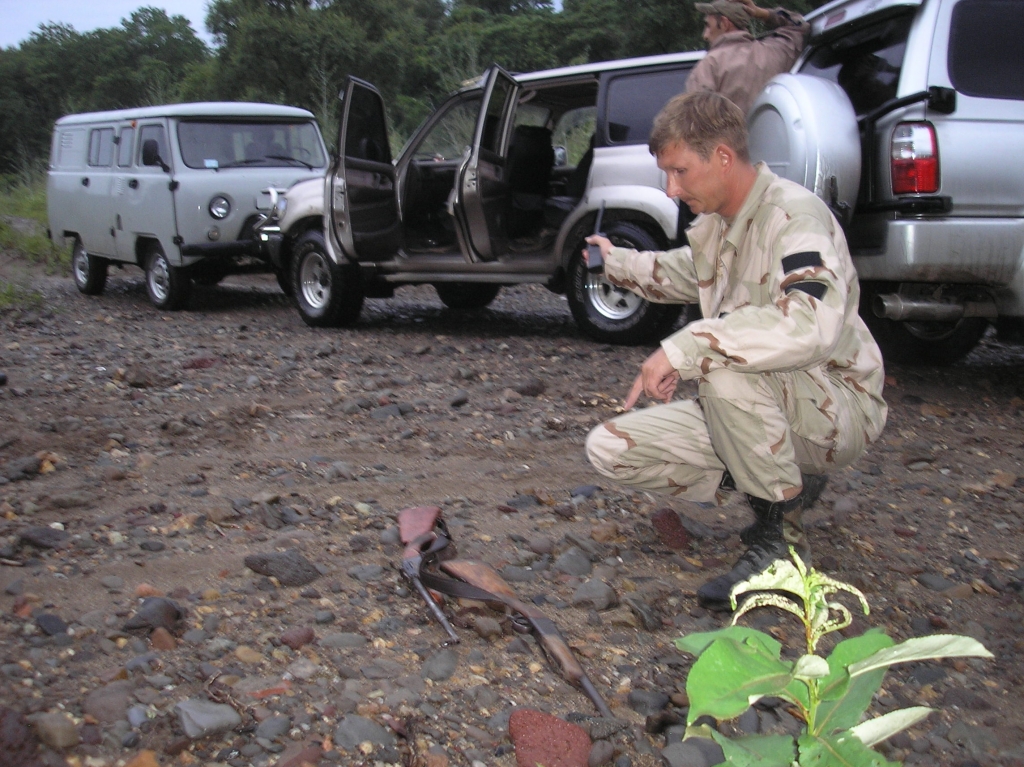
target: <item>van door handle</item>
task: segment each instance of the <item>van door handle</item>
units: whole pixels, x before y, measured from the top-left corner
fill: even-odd
[[[132,179],[128,180],[128,186],[133,189],[137,189],[139,185],[138,179]]]
[[[83,186],[88,187],[90,182],[88,177],[84,177],[86,178],[82,178],[81,183]]]

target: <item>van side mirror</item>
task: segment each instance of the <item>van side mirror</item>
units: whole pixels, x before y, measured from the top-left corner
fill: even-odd
[[[170,171],[169,167],[160,156],[158,142],[154,139],[148,139],[143,142],[142,151],[142,162],[144,166],[160,166],[165,173]]]

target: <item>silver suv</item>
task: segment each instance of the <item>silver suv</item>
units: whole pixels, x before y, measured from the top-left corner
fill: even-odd
[[[662,176],[646,146],[653,118],[668,99],[682,91],[689,72],[703,54],[691,52],[583,65],[513,76],[496,66],[448,98],[424,123],[392,162],[383,99],[371,84],[350,77],[341,94],[344,105],[336,161],[317,191],[309,181],[290,188],[277,204],[277,220],[266,222],[261,235],[282,263],[288,263],[297,306],[307,325],[336,327],[357,321],[365,297],[390,297],[401,284],[433,284],[445,305],[459,310],[485,307],[504,285],[538,283],[565,295],[581,329],[596,339],[616,343],[639,343],[659,338],[678,318],[682,307],[651,304],[587,271],[581,257],[584,237],[593,231],[597,212],[604,204],[603,230],[615,242],[644,250],[674,245],[682,231],[679,206],[661,191]]]
[[[807,49],[791,73],[771,81],[748,115],[753,159],[765,159],[776,172],[814,189],[831,206],[845,229],[862,286],[862,312],[888,360],[945,364],[961,359],[976,345],[992,321],[1003,337],[1019,337],[1024,329],[1024,55],[1024,3],[1014,0],[837,0],[807,15],[813,28]]]

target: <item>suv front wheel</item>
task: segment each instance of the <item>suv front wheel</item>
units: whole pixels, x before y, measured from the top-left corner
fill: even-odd
[[[660,340],[674,324],[682,311],[682,305],[654,304],[629,291],[611,284],[603,275],[589,272],[583,259],[582,252],[586,245],[585,240],[580,239],[570,260],[567,298],[574,318],[584,332],[597,341],[627,345],[634,345]],[[650,234],[637,225],[626,222],[617,222],[608,228],[606,235],[614,245],[643,251],[660,250],[659,245]]]
[[[364,299],[357,268],[348,264],[340,266],[334,263],[327,253],[323,236],[319,231],[309,231],[300,238],[293,251],[291,283],[295,302],[303,321],[311,327],[338,327],[354,323],[360,314]]]

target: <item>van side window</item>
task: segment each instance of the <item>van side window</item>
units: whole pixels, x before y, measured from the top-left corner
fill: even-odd
[[[948,57],[948,68],[950,79],[956,90],[970,96],[1003,99],[1024,99],[1024,56],[1020,55],[1024,35],[1024,4],[1013,0],[964,0],[953,9]]]
[[[163,125],[145,125],[140,128],[139,133],[137,164],[142,166],[142,147],[148,139],[157,141],[160,158],[169,164],[170,156],[168,149],[164,127]]]
[[[606,134],[598,144],[643,144],[648,141],[655,116],[670,99],[684,91],[690,69],[673,69],[636,74],[615,75],[609,80],[607,90],[607,115]]]
[[[88,162],[88,166],[99,167],[108,167],[113,163],[114,149],[114,128],[109,128],[91,129]]]
[[[119,167],[128,167],[132,165],[133,149],[133,145],[135,129],[131,127],[126,127],[121,130],[118,148],[118,159],[117,163]]]
[[[865,27],[828,43],[814,50],[801,68],[801,72],[837,82],[848,95],[857,115],[863,115],[895,97],[897,90],[913,14],[908,14]]]

